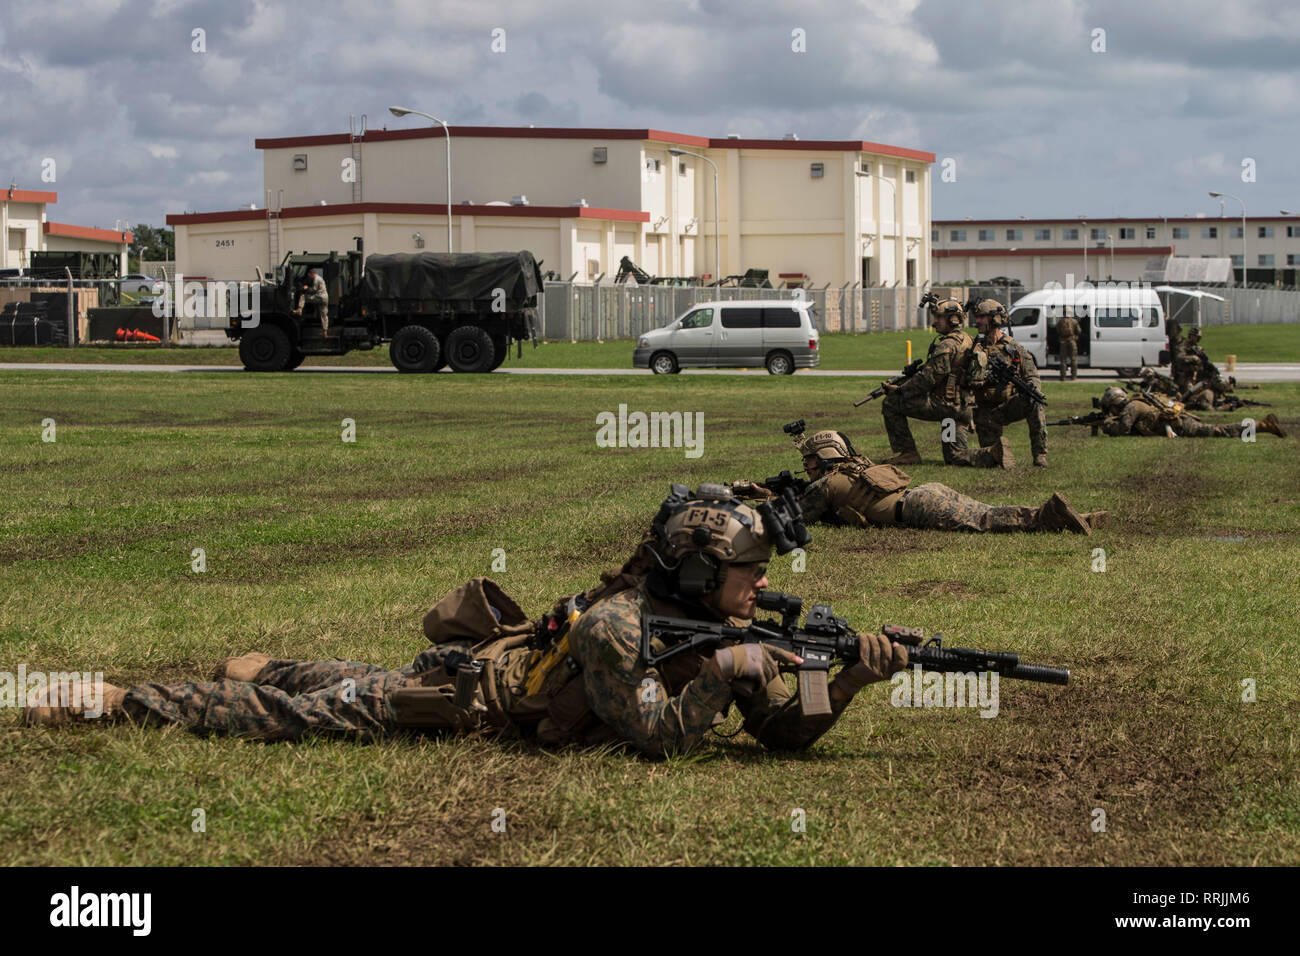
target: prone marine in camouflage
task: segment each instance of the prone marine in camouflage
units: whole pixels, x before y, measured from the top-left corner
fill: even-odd
[[[860,661],[841,670],[830,686],[830,715],[804,717],[778,668],[799,661],[779,648],[730,642],[710,654],[693,651],[677,655],[656,668],[643,665],[640,648],[642,618],[649,613],[742,625],[752,617],[774,541],[763,517],[720,486],[701,485],[696,494],[675,485],[642,547],[617,575],[606,575],[599,599],[551,643],[537,640],[537,629],[494,583],[478,578],[449,595],[425,616],[425,632],[437,642],[401,671],[342,661],[284,661],[253,654],[223,661],[210,682],[108,688],[102,701],[106,717],[149,725],[179,724],[199,733],[232,734],[267,740],[296,740],[311,732],[372,741],[409,729],[468,730],[487,723],[502,731],[552,744],[622,741],[651,756],[690,750],[737,705],[749,733],[770,749],[806,748],[833,725],[857,691],[907,666],[906,649],[879,635],[860,635]],[[63,723],[79,715],[77,707],[30,705],[25,716],[32,723]],[[470,700],[456,700],[454,686],[469,662],[484,669]],[[765,513],[780,521],[790,518],[779,506]]]
[[[857,527],[885,527],[894,526],[951,531],[1004,533],[1008,532],[1069,531],[1086,535],[1108,524],[1108,511],[1079,514],[1059,492],[1039,507],[988,505],[940,483],[927,483],[910,489],[910,477],[891,464],[876,464],[857,454],[849,439],[841,432],[826,430],[798,442],[809,481],[799,496],[805,521]],[[742,480],[731,487],[739,493],[754,497],[769,496],[772,491],[757,483]]]
[[[1100,425],[1101,431],[1110,436],[1138,435],[1148,437],[1174,435],[1180,437],[1240,437],[1247,426],[1241,423],[1229,424],[1208,424],[1185,412],[1182,403],[1153,395],[1154,402],[1143,398],[1132,398],[1121,388],[1112,386],[1105,391],[1100,400],[1100,407],[1106,416]],[[1256,423],[1256,431],[1283,437],[1287,436],[1275,414],[1271,413]]]
[[[1041,393],[1041,381],[1032,355],[1007,333],[1007,315],[1005,307],[995,299],[985,299],[976,304],[972,313],[981,335],[968,358],[966,380],[974,399],[973,418],[980,446],[980,450],[955,456],[960,463],[986,467],[1010,467],[1014,462],[1002,433],[1004,425],[1023,420],[1027,423],[1034,466],[1047,467],[1046,420],[1043,405],[1026,398],[1010,385],[999,385],[987,378],[989,353],[999,352],[1018,374]]]
[[[972,340],[962,328],[962,306],[954,299],[935,300],[929,307],[930,320],[939,336],[930,344],[926,361],[916,373],[901,383],[884,383],[886,394],[881,407],[885,427],[894,456],[885,461],[890,464],[919,464],[921,459],[908,424],[909,417],[932,422],[951,420],[956,424],[953,442],[943,442],[943,456],[946,464],[954,464],[958,455],[967,451],[965,428],[971,424],[971,414],[965,407],[962,384],[965,363],[972,347]]]

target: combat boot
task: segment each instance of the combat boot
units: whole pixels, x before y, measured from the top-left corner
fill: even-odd
[[[1035,467],[1045,468],[1048,467],[1047,459],[1045,454],[1039,454],[1034,456],[1033,463]]]
[[[1051,497],[1038,511],[1035,522],[1036,530],[1049,531],[1066,531],[1086,535],[1091,534],[1091,528],[1082,515],[1072,508],[1067,499],[1059,493],[1054,493]]]
[[[1084,520],[1088,523],[1090,529],[1094,531],[1102,529],[1108,526],[1110,522],[1109,512],[1105,510],[1090,512],[1083,515]]]
[[[881,462],[881,464],[900,465],[909,465],[920,464],[922,460],[918,452],[914,449],[909,451],[905,451]]]
[[[71,724],[85,715],[85,706],[81,703],[72,703],[72,686],[70,682],[63,682],[57,685],[50,685],[34,696],[24,709],[23,722],[28,725],[40,725],[55,726]],[[100,717],[109,717],[118,712],[127,693],[126,689],[103,683]]]
[[[267,655],[256,652],[251,652],[241,656],[223,659],[215,668],[211,677],[212,682],[226,679],[247,682],[254,682],[262,670],[272,659]]]
[[[1260,432],[1270,433],[1282,438],[1286,437],[1287,433],[1282,427],[1275,413],[1270,413],[1261,420],[1257,422],[1256,430]]]

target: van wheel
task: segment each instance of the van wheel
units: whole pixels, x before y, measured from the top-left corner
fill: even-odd
[[[679,372],[678,362],[673,354],[665,351],[657,353],[653,356],[650,362],[650,366],[655,374],[675,374]]]
[[[397,370],[404,373],[433,372],[441,355],[441,347],[435,333],[424,327],[415,324],[402,327],[394,336],[390,346],[390,360]]]
[[[284,370],[290,360],[292,347],[286,333],[277,326],[264,324],[246,332],[240,337],[239,354],[245,368],[250,371],[273,372]]]
[[[788,353],[783,351],[776,351],[769,354],[766,361],[766,367],[771,375],[789,375],[794,373],[795,368],[792,356]]]
[[[480,326],[466,325],[454,329],[448,334],[446,342],[449,362],[454,371],[466,373],[484,373],[492,371],[495,352],[493,342],[488,332]]]
[[[1117,370],[1118,377],[1127,378],[1136,378],[1140,376],[1141,372],[1141,368],[1122,368]]]

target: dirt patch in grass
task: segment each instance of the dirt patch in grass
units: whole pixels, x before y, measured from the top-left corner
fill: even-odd
[[[908,583],[892,589],[887,589],[883,593],[894,594],[909,598],[946,598],[956,600],[975,600],[981,596],[973,591],[967,583],[961,581],[923,580]]]

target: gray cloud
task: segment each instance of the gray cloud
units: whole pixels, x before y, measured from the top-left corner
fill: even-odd
[[[115,219],[159,223],[168,212],[228,209],[261,201],[261,158],[254,138],[346,131],[349,113],[367,114],[370,127],[407,128],[385,110],[395,101],[430,111],[455,124],[655,127],[695,134],[775,137],[794,130],[803,138],[861,138],[928,150],[958,160],[958,181],[933,184],[936,216],[1170,215],[1218,209],[1205,190],[1239,192],[1256,213],[1296,205],[1294,105],[1300,92],[1300,11],[1281,1],[1231,2],[1199,0],[1055,0],[979,3],[933,0],[678,2],[633,5],[557,0],[543,4],[518,0],[389,0],[359,7],[341,0],[295,3],[249,0],[131,0],[13,5],[0,29],[0,110],[11,133],[0,142],[0,172],[27,188],[57,188],[61,197],[51,219],[111,227]],[[1240,159],[1256,159],[1258,182],[1240,182]],[[41,159],[57,159],[57,183],[40,182]],[[192,30],[205,29],[206,53],[192,51]],[[1106,52],[1093,52],[1095,29],[1105,30]],[[505,52],[493,51],[494,30],[504,30]],[[807,52],[791,49],[799,30]]]

